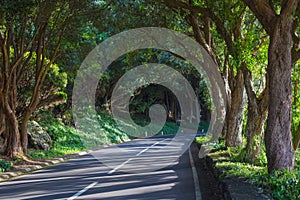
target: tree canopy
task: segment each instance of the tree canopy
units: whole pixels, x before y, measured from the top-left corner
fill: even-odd
[[[5,0],[1,2],[0,14],[0,135],[5,156],[20,157],[26,156],[28,146],[27,127],[29,120],[34,119],[39,112],[47,110],[57,117],[67,115],[72,106],[72,91],[77,71],[84,59],[95,46],[116,34],[133,28],[148,27],[163,27],[184,33],[199,43],[212,58],[218,68],[226,89],[226,117],[221,139],[225,141],[227,147],[241,146],[240,158],[243,162],[255,163],[261,154],[266,154],[268,161],[268,169],[270,173],[275,170],[293,169],[295,165],[295,151],[299,148],[300,135],[299,92],[300,24],[300,6],[297,0],[268,1],[248,0],[215,0],[168,0],[152,1],[83,0],[56,1],[36,0],[21,0],[13,1]],[[104,76],[99,77],[96,106],[98,113],[106,112],[111,114],[111,95],[118,80],[131,69],[145,63],[156,63],[170,65],[188,79],[200,102],[199,106],[190,107],[194,112],[191,118],[208,122],[211,116],[212,100],[203,74],[199,74],[190,64],[177,55],[158,49],[141,49],[122,56],[110,65]],[[181,111],[175,95],[165,87],[150,84],[139,89],[131,99],[131,110],[134,117],[149,120],[149,108],[154,104],[163,104],[168,114],[168,121],[176,123],[180,122]],[[133,80],[131,85],[142,80]],[[181,85],[178,86],[184,92],[185,88]],[[74,124],[71,119],[67,124]]]

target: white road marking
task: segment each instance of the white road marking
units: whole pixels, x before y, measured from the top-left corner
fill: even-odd
[[[151,147],[146,148],[134,156],[136,156],[137,157],[141,155],[143,153],[147,151],[151,148],[164,141],[168,139],[164,139],[164,140],[157,142],[150,146]]]
[[[92,183],[80,191],[75,194],[71,197],[66,200],[73,200],[75,199],[88,190],[97,184],[98,184],[98,182],[94,182]],[[166,141],[169,138],[165,139],[161,141],[159,141],[153,144],[149,147],[146,148],[134,156],[136,157],[140,156],[143,153],[147,151],[151,148],[162,142]],[[119,169],[121,168],[129,162],[135,158],[130,158],[118,166],[107,173],[107,174],[111,174],[115,172]]]
[[[190,148],[189,150],[190,163],[191,165],[192,171],[194,183],[195,188],[195,192],[196,200],[200,200],[202,199],[201,197],[201,193],[200,188],[199,181],[196,168],[194,162],[191,152]]]
[[[130,158],[124,162],[107,173],[107,174],[111,174],[115,172],[119,169],[121,168],[129,162],[135,158]],[[161,141],[159,141],[153,144],[149,147],[148,147],[141,151],[137,154],[134,156],[137,157],[141,155],[141,154],[147,151],[158,144],[163,142],[167,140],[168,138]]]
[[[130,158],[124,162],[120,165],[115,168],[107,173],[108,174],[112,174],[113,173],[124,166],[125,165],[133,159],[131,158]]]
[[[98,182],[94,182],[92,183],[75,194],[71,197],[66,200],[74,200],[75,199],[88,190],[97,184],[98,184]]]

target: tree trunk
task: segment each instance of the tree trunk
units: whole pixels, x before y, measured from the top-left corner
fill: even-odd
[[[244,89],[244,83],[242,71],[241,69],[238,69],[237,76],[236,74],[235,81],[235,86],[231,89],[233,89],[231,93],[231,103],[229,113],[228,113],[226,121],[227,125],[226,144],[227,147],[240,146],[244,145],[243,144],[242,133],[242,128],[244,113],[244,101],[243,97]]]
[[[297,130],[294,134],[293,132],[293,147],[295,151],[298,149],[300,141],[300,121],[297,128]],[[297,96],[299,88],[298,86],[299,84],[299,74],[297,74],[296,80],[294,84],[294,105],[297,106],[298,102],[298,94]],[[293,68],[296,69],[296,65],[297,64],[293,63]]]
[[[261,152],[262,145],[264,134],[264,125],[266,118],[266,114],[258,113],[258,108],[252,108],[250,108],[254,110],[250,111],[248,109],[248,118],[247,122],[246,129],[247,144],[245,150],[245,161],[252,163],[255,163],[257,156],[259,156]]]
[[[300,142],[300,121],[299,123],[296,135],[293,141],[293,147],[295,151],[298,149]]]
[[[280,14],[277,14],[274,8],[275,7],[272,1],[248,0],[243,0],[254,13],[270,37],[270,41],[268,53],[268,66],[267,71],[269,90],[269,97],[270,99],[268,112],[267,127],[265,135],[265,140],[268,163],[268,169],[269,173],[275,170],[281,170],[286,169],[290,170],[294,168],[295,162],[295,157],[292,145],[291,122],[292,112],[292,87],[291,83],[292,61],[292,39],[293,21],[297,15],[293,15],[298,5],[299,0],[282,1],[281,6]]]
[[[247,139],[247,143],[245,149],[244,148],[245,154],[244,161],[252,163],[255,163],[257,156],[259,156],[261,152],[262,144],[264,136],[264,124],[266,120],[267,114],[267,107],[263,108],[260,105],[249,103],[250,100],[248,100],[248,108],[247,121],[245,133]]]
[[[3,153],[5,148],[6,148],[6,139],[5,128],[6,130],[5,118],[4,113],[1,112],[0,115],[0,153]],[[2,111],[3,109],[1,108],[1,104],[0,107]]]
[[[23,155],[23,151],[21,146],[20,137],[20,133],[18,127],[18,121],[14,111],[12,111],[8,102],[3,101],[1,102],[5,118],[5,131],[7,136],[6,141],[6,145],[5,149],[4,154],[5,155],[11,158],[20,157],[24,156]]]
[[[229,113],[231,106],[231,93],[229,81],[229,73],[228,68],[227,55],[223,67],[224,67],[222,75],[224,82],[226,94],[226,114],[224,124],[222,131],[222,136],[221,134],[222,139],[226,138],[226,136],[228,132],[228,125]]]
[[[291,57],[292,37],[291,33],[292,27],[292,19],[288,17],[277,16],[272,25],[274,27],[270,36],[270,43],[268,53],[268,66],[267,71],[269,83],[269,98],[270,96],[269,114],[267,122],[267,128],[265,136],[265,140],[268,163],[268,171],[271,172],[275,170],[281,170],[286,169],[290,170],[294,168],[295,160],[294,151],[292,145],[291,123],[292,111],[292,87],[291,82],[292,62]]]
[[[195,100],[195,106],[196,112],[195,110],[196,114],[196,120],[198,124],[199,124],[201,120],[199,119],[201,118],[200,113],[200,108],[199,104],[197,100],[197,97]]]
[[[268,106],[268,90],[267,86],[261,94],[260,97],[256,97],[256,95],[251,84],[251,76],[252,76],[250,71],[244,62],[243,67],[244,81],[248,99],[248,106],[247,121],[245,133],[247,139],[247,143],[245,149],[240,153],[246,156],[242,159],[247,162],[255,163],[257,157],[261,152],[262,145],[264,134],[264,124],[267,116]]]
[[[0,129],[6,134],[5,139],[4,155],[13,158],[18,157],[22,157],[23,155],[20,138],[20,133],[18,127],[18,122],[16,114],[16,107],[17,103],[16,92],[17,88],[16,83],[16,70],[10,70],[10,46],[8,45],[12,37],[12,33],[11,29],[6,31],[7,37],[3,38],[1,33],[0,36],[0,44],[2,56],[1,71],[0,69],[1,74],[1,78],[2,78],[0,86],[0,108],[3,113],[1,117],[4,122],[3,124],[4,128],[2,126]]]

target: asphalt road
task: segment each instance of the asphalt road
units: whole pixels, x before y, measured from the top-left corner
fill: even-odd
[[[177,200],[201,199],[201,196],[196,173],[193,167],[193,160],[190,151],[188,150],[176,160],[176,151],[166,154],[157,150],[169,144],[172,138],[168,137],[158,137],[154,138],[141,139],[100,150],[91,155],[86,155],[36,172],[32,174],[22,176],[10,181],[0,183],[0,199],[6,200],[13,199],[97,199],[113,200],[150,199],[156,200],[159,199],[179,199]]]

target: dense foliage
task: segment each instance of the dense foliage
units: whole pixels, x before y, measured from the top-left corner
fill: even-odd
[[[296,163],[295,170],[291,171],[286,170],[282,171],[275,171],[269,175],[267,168],[267,162],[265,152],[262,153],[255,164],[251,164],[243,162],[243,159],[240,155],[241,147],[233,147],[226,150],[225,148],[224,140],[222,142],[213,144],[214,150],[208,155],[216,161],[216,168],[223,172],[220,174],[220,178],[227,175],[233,175],[246,178],[250,182],[262,189],[261,192],[264,190],[271,193],[274,199],[287,199],[296,200],[300,198],[300,150],[296,151]],[[210,137],[208,134],[207,136],[197,137],[196,142],[200,144],[203,144],[209,141]]]
[[[0,172],[3,172],[8,171],[13,167],[13,163],[12,162],[0,159]]]
[[[82,138],[86,137],[90,137],[90,135],[83,133],[79,133],[74,127],[65,125],[61,119],[54,119],[52,115],[49,113],[42,112],[42,113],[38,115],[40,120],[39,122],[42,127],[49,133],[53,142],[51,149],[48,151],[29,149],[28,157],[33,158],[47,158],[47,159],[67,154],[75,153],[79,151],[86,150],[87,148]],[[123,142],[129,140],[129,136],[118,128],[115,123],[111,116],[104,113],[99,115],[99,123],[104,132],[106,137],[94,137],[89,139],[94,142],[91,147],[96,147],[103,144],[114,144]]]
[[[274,197],[278,199],[299,199],[299,187],[300,99],[299,84],[300,64],[300,6],[297,0],[268,1],[250,0],[148,0],[123,0],[83,0],[52,1],[40,0],[18,0],[16,1],[3,1],[0,8],[0,148],[4,156],[16,159],[27,157],[31,159],[50,158],[76,152],[104,144],[120,143],[134,138],[119,128],[111,115],[112,92],[120,77],[135,67],[147,63],[165,64],[180,72],[190,83],[200,102],[199,109],[195,106],[196,111],[191,118],[196,119],[199,133],[208,129],[213,101],[203,74],[199,74],[190,64],[177,55],[157,49],[142,49],[128,53],[114,61],[99,80],[96,95],[96,103],[97,119],[93,120],[87,115],[87,132],[76,131],[72,117],[72,91],[77,72],[86,55],[97,45],[113,35],[133,28],[146,27],[163,27],[178,31],[194,38],[208,53],[218,67],[226,89],[227,101],[225,123],[220,143],[211,145],[219,150],[210,155],[219,157],[218,167],[226,168],[228,173],[246,177],[252,182],[272,191]],[[153,84],[146,84],[135,92],[130,101],[131,118],[138,124],[145,127],[149,122],[149,108],[154,104],[162,104],[167,112],[167,122],[157,134],[173,134],[177,132],[181,113],[177,98],[168,88]],[[28,149],[27,124],[29,120],[36,120],[48,131],[54,143],[50,151]],[[10,162],[0,160],[0,171],[9,170],[12,166]],[[101,136],[87,133],[93,131],[95,123],[101,126]],[[143,80],[137,79],[127,84],[140,84]],[[175,86],[184,93],[186,88],[180,84]],[[199,143],[205,142],[208,138],[196,138]],[[131,126],[124,121],[124,125]]]
[[[64,124],[61,119],[54,119],[51,113],[45,112],[41,112],[37,117],[41,126],[48,132],[52,140],[52,146],[50,150],[46,151],[33,149],[29,149],[27,156],[32,159],[49,159],[67,154],[71,154],[80,151],[86,150],[88,145],[89,148],[96,147],[103,144],[116,144],[124,142],[134,138],[121,130],[119,128],[112,117],[112,116],[105,113],[100,113],[98,118],[99,120],[98,122],[105,137],[95,137],[90,134],[79,132],[73,127]],[[173,123],[167,122],[163,128],[158,134],[159,135],[173,134],[177,132],[179,126]],[[146,119],[139,117],[133,116],[133,120],[138,124],[142,126],[146,125],[148,123]],[[88,141],[93,142],[92,144],[87,144]],[[126,122],[123,123],[126,125]],[[88,139],[84,140],[83,138]]]

